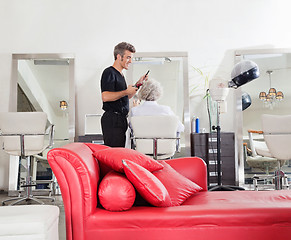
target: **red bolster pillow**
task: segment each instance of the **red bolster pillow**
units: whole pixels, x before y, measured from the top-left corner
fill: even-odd
[[[133,186],[130,182],[123,174],[112,171],[105,175],[105,176],[100,183],[98,193],[100,203],[106,210],[113,211],[122,211],[127,210],[131,208],[135,200],[136,195],[135,190]]]

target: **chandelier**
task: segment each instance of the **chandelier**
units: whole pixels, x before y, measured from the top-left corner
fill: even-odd
[[[260,101],[261,100],[271,107],[277,102],[282,100],[284,97],[284,95],[282,91],[276,91],[276,89],[272,87],[271,78],[271,73],[272,75],[273,71],[269,70],[265,73],[269,74],[270,88],[268,92],[269,93],[264,92],[260,92],[259,97]]]

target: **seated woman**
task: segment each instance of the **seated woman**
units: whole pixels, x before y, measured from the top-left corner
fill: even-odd
[[[157,101],[162,95],[163,91],[161,86],[160,83],[152,79],[144,82],[138,93],[138,98],[144,102],[138,106],[132,108],[131,111],[130,115],[131,117],[136,116],[146,116],[167,115],[175,115],[174,113],[169,106],[161,105],[157,103]],[[179,120],[177,132],[179,133],[184,131],[184,125]]]

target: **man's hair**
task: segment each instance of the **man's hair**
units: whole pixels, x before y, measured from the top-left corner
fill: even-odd
[[[163,94],[163,90],[161,84],[153,79],[152,79],[144,82],[138,93],[138,96],[140,100],[149,101],[155,101],[159,99],[162,95]]]
[[[122,43],[117,44],[114,49],[114,58],[116,61],[118,53],[122,58],[124,55],[125,50],[127,50],[131,52],[131,53],[135,53],[136,51],[134,46],[129,43],[125,42],[120,42]]]

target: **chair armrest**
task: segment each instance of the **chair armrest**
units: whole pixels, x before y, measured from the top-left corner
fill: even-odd
[[[45,134],[49,136],[49,143],[47,148],[52,148],[54,143],[54,136],[55,126],[56,125],[52,124],[46,129],[46,133]]]
[[[180,153],[180,132],[177,132],[176,134],[177,138],[176,143],[176,152],[179,153]]]
[[[158,140],[175,140],[179,141],[180,139],[180,137],[132,137],[130,138],[135,140],[137,139],[144,140],[148,139],[149,140],[153,140],[153,158],[157,160],[158,152]],[[176,152],[178,147],[177,144],[176,142],[176,144]]]
[[[254,144],[253,134],[263,134],[263,131],[253,130],[248,130],[248,134],[250,146],[251,152],[253,157],[257,156],[258,155],[255,148],[255,142]]]
[[[263,134],[263,131],[257,130],[248,130],[249,133],[252,133]]]

